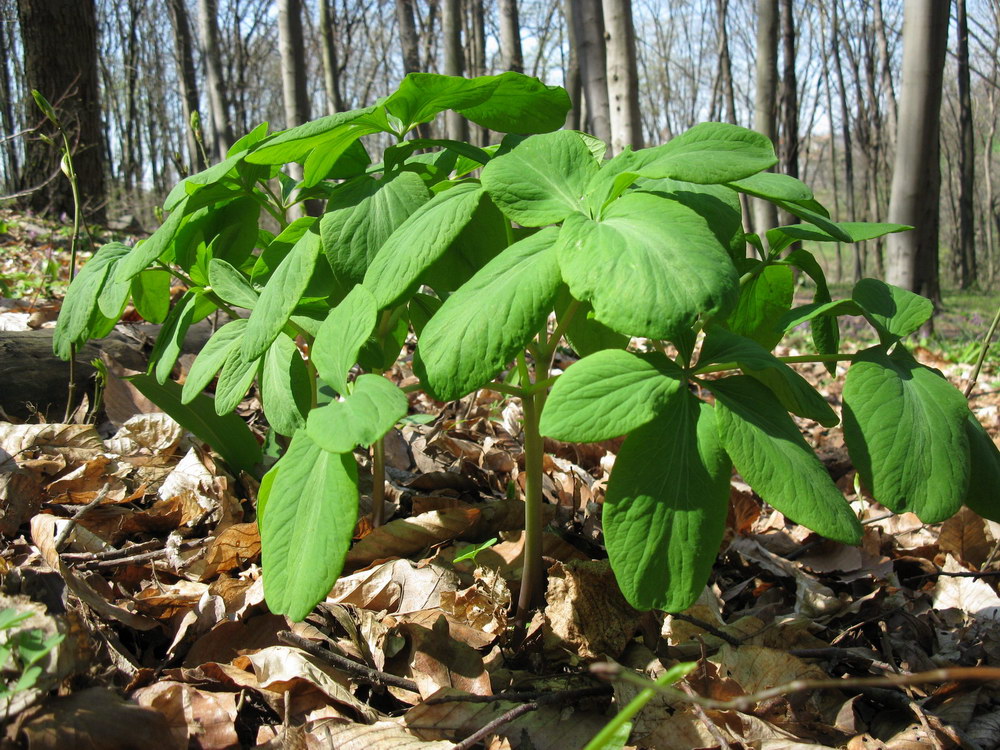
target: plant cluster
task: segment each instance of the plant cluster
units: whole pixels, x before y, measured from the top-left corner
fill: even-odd
[[[46,637],[44,632],[38,628],[17,629],[18,625],[31,617],[31,612],[19,612],[13,608],[0,609],[0,668],[4,675],[4,679],[0,680],[0,703],[9,704],[16,694],[30,689],[36,685],[45,668],[43,661],[64,639],[64,635],[59,633]]]
[[[625,435],[604,501],[603,524],[609,558],[622,591],[635,608],[681,610],[691,604],[704,586],[722,540],[733,465],[765,501],[821,535],[852,545],[862,536],[858,519],[796,427],[792,413],[832,428],[841,419],[789,363],[851,361],[844,390],[843,430],[860,478],[882,505],[935,522],[952,515],[963,503],[995,519],[1000,453],[945,378],[916,362],[901,341],[932,315],[929,300],[867,278],[844,300],[832,301],[819,263],[798,241],[855,242],[908,228],[896,225],[835,222],[800,180],[766,171],[777,162],[771,142],[759,133],[720,123],[702,123],[660,146],[605,157],[605,144],[582,132],[559,130],[570,103],[565,92],[516,73],[472,79],[413,73],[380,103],[270,134],[265,123],[235,144],[226,160],[180,182],[165,201],[166,221],[151,237],[133,247],[109,243],[82,269],[67,294],[53,342],[57,353],[110,331],[130,299],[144,319],[163,323],[148,373],[132,382],[239,470],[260,471],[261,448],[233,410],[256,381],[279,461],[262,477],[258,503],[266,597],[271,610],[301,620],[338,578],[358,518],[358,450],[371,450],[375,524],[381,521],[383,437],[407,413],[407,394],[386,377],[411,331],[418,338],[413,365],[423,391],[446,402],[487,386],[522,400],[524,416],[526,536],[520,612],[536,603],[542,586],[541,533],[543,435],[570,441],[595,441]],[[409,136],[446,109],[506,137],[491,147]],[[188,326],[220,309],[231,316],[199,354],[182,388],[168,380]],[[802,220],[757,236],[743,230],[739,194],[772,202]],[[839,353],[837,315],[864,315],[880,343],[854,355]],[[816,354],[780,359],[771,352],[787,331],[809,322]],[[793,269],[816,281],[815,302],[793,309]],[[564,339],[582,357],[562,374],[552,372],[554,353]],[[378,132],[396,139],[374,163],[362,139]],[[294,204],[325,200],[323,215],[287,220]],[[296,184],[281,169],[291,161],[303,165],[303,179]],[[181,280],[188,290],[171,306],[171,278]],[[213,400],[201,392],[217,378]]]

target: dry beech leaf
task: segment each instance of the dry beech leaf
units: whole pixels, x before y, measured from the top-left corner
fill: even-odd
[[[159,619],[168,620],[193,608],[208,589],[207,584],[184,580],[180,580],[170,584],[161,584],[157,586],[148,586],[137,593],[134,598],[138,609],[145,614]]]
[[[268,647],[280,645],[277,635],[278,632],[289,628],[288,622],[284,616],[267,613],[255,616],[240,622],[229,620],[222,621],[195,642],[184,658],[183,667],[192,668],[208,662],[226,663],[230,661],[240,654],[252,653]]]
[[[497,734],[510,738],[514,747],[530,747],[534,750],[565,750],[584,747],[608,721],[606,716],[584,712],[569,706],[562,708],[544,706],[498,728]],[[455,740],[464,738],[519,704],[504,701],[485,703],[451,702],[430,704],[423,702],[410,709],[403,717],[404,725],[426,740],[448,739]],[[462,693],[446,687],[429,697],[434,699]]]
[[[964,613],[981,619],[1000,620],[1000,597],[992,587],[983,580],[970,577],[940,576],[932,594],[934,607],[939,610],[951,608],[959,609]],[[941,569],[945,572],[967,572],[965,568],[958,563],[950,553]]]
[[[28,740],[28,750],[149,750],[151,740],[161,750],[186,750],[187,743],[174,743],[167,721],[163,715],[157,711],[124,701],[114,693],[103,688],[96,687],[82,690],[65,697],[54,698],[26,719],[20,728]]]
[[[396,519],[374,530],[354,545],[346,557],[345,569],[354,570],[378,560],[396,557],[405,557],[462,536],[475,525],[479,518],[479,510],[474,508],[452,508],[441,511],[432,511],[408,518]]]
[[[607,561],[572,561],[565,564],[557,563],[550,568],[545,612],[546,641],[551,648],[565,649],[584,659],[591,660],[606,656],[617,659],[638,629],[640,614],[625,601]]]
[[[242,510],[240,502],[230,491],[228,478],[208,469],[196,450],[192,449],[181,460],[164,481],[157,494],[162,499],[179,498],[183,509],[182,524],[189,526],[205,522],[213,524],[216,534],[234,523],[242,521]]]
[[[440,609],[434,608],[397,616],[393,615],[385,618],[386,623],[397,624],[403,623],[417,625],[430,629],[443,617],[447,620],[450,637],[473,648],[479,652],[496,641],[496,635],[490,634],[472,627]]]
[[[237,694],[230,692],[209,692],[187,684],[164,680],[134,692],[131,697],[137,704],[156,710],[166,718],[174,745],[183,748],[195,746],[203,750],[228,750],[241,747],[235,728]]]
[[[511,594],[506,582],[497,572],[480,566],[474,572],[475,584],[461,591],[441,592],[441,609],[458,620],[483,633],[496,636],[504,631],[507,621],[507,613],[511,600]]]
[[[985,520],[973,511],[963,506],[957,513],[942,524],[938,540],[938,544],[942,552],[951,553],[958,561],[978,569],[987,559],[993,545],[988,537]]]
[[[236,523],[224,529],[210,544],[204,558],[187,570],[191,573],[196,573],[202,580],[212,578],[223,572],[229,572],[237,568],[243,568],[245,564],[260,559],[261,543],[257,521],[246,523]]]
[[[438,612],[437,619],[430,628],[410,622],[401,622],[396,627],[396,633],[407,638],[407,650],[386,663],[391,672],[393,664],[406,663],[405,674],[417,683],[421,696],[426,698],[442,687],[452,687],[468,693],[483,695],[492,694],[489,674],[485,670],[482,658],[477,650],[452,637],[446,616]]]
[[[10,456],[19,456],[24,452],[33,448],[47,454],[57,454],[71,459],[86,460],[105,451],[105,445],[94,425],[50,424],[34,424],[16,425],[0,422],[0,448]]]
[[[450,750],[454,743],[447,741],[429,741],[420,739],[400,725],[390,721],[379,721],[371,725],[326,720],[315,723],[306,729],[305,746],[308,750],[326,750],[331,747],[340,750]]]
[[[401,613],[420,610],[439,605],[441,592],[457,590],[458,576],[454,571],[436,564],[419,567],[410,560],[398,559],[338,579],[328,596],[328,600],[336,603],[353,605],[361,608]]]
[[[167,415],[162,413],[137,414],[124,422],[113,437],[106,441],[109,451],[123,456],[148,455],[166,458],[172,455],[179,445],[184,434],[183,428]]]
[[[721,673],[735,680],[746,693],[753,693],[800,679],[823,679],[827,676],[819,667],[808,663],[799,658],[781,650],[758,646],[744,646],[734,647],[727,644],[710,660],[718,665]]]
[[[31,519],[31,535],[33,541],[50,567],[61,575],[67,586],[72,592],[100,615],[116,620],[129,627],[142,631],[150,630],[159,626],[157,622],[111,603],[102,596],[85,580],[61,560],[55,548],[55,518],[47,515],[37,515]]]
[[[0,535],[8,537],[16,536],[20,527],[39,512],[46,497],[43,488],[44,479],[37,473],[17,468],[13,461],[6,463],[14,469],[0,473]]]

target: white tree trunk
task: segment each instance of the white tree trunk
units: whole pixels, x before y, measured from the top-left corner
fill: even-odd
[[[778,7],[778,0],[758,0],[757,48],[754,129],[776,142],[777,62],[779,16]],[[767,201],[757,199],[753,200],[754,230],[763,238],[767,230],[776,226],[778,222],[776,206]]]
[[[215,159],[223,160],[229,148],[234,141],[222,70],[218,38],[217,4],[216,0],[199,0],[199,26],[206,71],[207,90],[212,117]]]
[[[627,145],[637,150],[643,146],[642,129],[638,98],[638,76],[631,0],[603,0],[603,11],[607,56],[607,76],[611,137],[611,150],[613,155],[620,153]]]
[[[510,71],[523,72],[523,58],[517,0],[500,0],[499,7],[499,23],[501,43],[501,54],[504,68]]]

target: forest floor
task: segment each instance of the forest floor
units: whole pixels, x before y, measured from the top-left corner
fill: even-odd
[[[374,530],[362,515],[343,577],[304,623],[271,614],[263,600],[253,477],[229,475],[219,459],[112,374],[99,421],[0,423],[0,609],[30,614],[30,619],[9,626],[0,613],[0,715],[5,717],[4,747],[89,748],[162,748],[525,748],[559,750],[581,748],[649,682],[677,662],[694,662],[694,670],[670,692],[658,693],[634,719],[628,747],[680,750],[696,748],[997,748],[1000,740],[1000,526],[967,511],[931,527],[910,514],[890,515],[860,491],[840,431],[801,421],[803,431],[864,523],[864,542],[852,548],[822,539],[768,507],[734,474],[727,533],[709,585],[696,605],[676,616],[631,611],[618,591],[601,546],[600,507],[618,443],[575,445],[550,442],[545,466],[547,606],[516,633],[508,615],[518,589],[523,462],[517,404],[488,389],[446,405],[413,393],[410,415],[387,442],[389,496],[396,510],[388,524]],[[65,287],[67,233],[60,226],[0,211],[0,332],[51,326]],[[964,390],[972,371],[972,342],[987,329],[991,309],[947,310],[947,336],[918,344],[915,354]],[[972,391],[970,406],[995,441],[1000,437],[1000,359],[993,355]],[[838,408],[842,382],[815,365],[799,369]],[[239,410],[255,426],[260,420],[259,402],[249,396]],[[793,333],[781,353],[806,351],[806,336]],[[846,322],[845,341],[863,347],[860,329]],[[182,379],[194,356],[185,354],[176,375]],[[52,646],[31,671],[22,663]],[[404,359],[393,378],[411,377]],[[30,686],[13,687],[25,671]],[[14,643],[23,662],[9,661]]]

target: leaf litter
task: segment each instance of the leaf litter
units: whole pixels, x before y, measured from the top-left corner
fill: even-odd
[[[446,406],[415,393],[409,418],[387,439],[389,522],[374,530],[363,514],[341,579],[303,624],[269,613],[263,600],[253,477],[230,474],[221,460],[119,380],[104,403],[115,424],[0,424],[0,569],[5,605],[33,613],[26,625],[66,636],[45,662],[44,679],[5,707],[5,741],[13,747],[146,747],[154,735],[163,747],[552,748],[581,747],[648,683],[678,661],[697,663],[675,692],[657,694],[635,718],[627,748],[1000,748],[1000,526],[966,510],[942,524],[927,527],[911,514],[892,516],[863,496],[839,432],[800,419],[800,426],[866,527],[862,545],[850,548],[819,538],[764,504],[737,475],[733,477],[726,540],[709,585],[690,610],[672,615],[632,611],[618,591],[603,553],[599,510],[620,440],[582,446],[545,441],[547,603],[528,624],[508,619],[520,582],[523,467],[516,402],[488,389]],[[971,405],[995,441],[1000,430],[996,393],[982,392]],[[841,387],[818,366],[799,369],[837,406]],[[934,360],[960,388],[968,373]],[[260,403],[248,397],[239,412],[256,420]],[[400,383],[412,376],[404,362],[394,374]],[[468,557],[467,549],[496,538]]]

